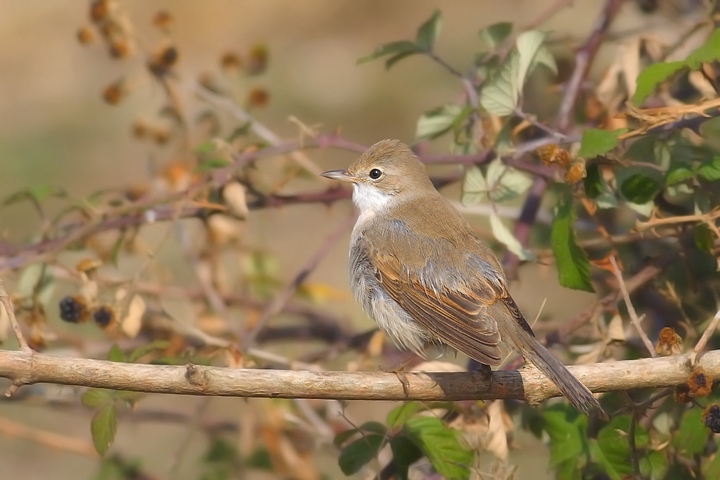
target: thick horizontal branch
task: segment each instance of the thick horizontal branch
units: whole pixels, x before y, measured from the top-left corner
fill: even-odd
[[[0,377],[11,379],[16,386],[37,383],[49,383],[152,393],[178,394],[183,395],[356,400],[415,400],[430,401],[455,400],[520,399],[536,404],[559,394],[558,389],[535,368],[526,368],[516,371],[495,371],[489,381],[477,372],[407,373],[408,386],[406,394],[396,374],[380,372],[320,372],[281,370],[235,369],[192,365],[176,366],[119,363],[97,360],[61,357],[25,351],[0,351]],[[669,357],[624,361],[568,367],[592,392],[620,391],[641,388],[669,387],[685,383],[692,371],[688,354]],[[720,351],[711,351],[701,356],[698,363],[711,378],[720,378]]]

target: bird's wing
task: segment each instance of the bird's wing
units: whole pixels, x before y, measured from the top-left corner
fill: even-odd
[[[492,284],[489,280],[484,280],[479,276],[473,286],[464,291],[430,288],[411,272],[406,271],[397,259],[390,255],[377,255],[373,262],[377,272],[376,277],[385,291],[416,321],[444,343],[486,365],[498,365],[501,361],[499,345],[500,339],[496,321],[485,313],[487,308],[497,302],[504,289]]]

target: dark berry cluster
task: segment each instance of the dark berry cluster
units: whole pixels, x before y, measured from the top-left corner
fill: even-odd
[[[61,319],[67,322],[77,323],[83,320],[85,316],[85,305],[77,297],[67,296],[62,299],[59,304]]]
[[[712,432],[716,433],[720,433],[720,408],[717,404],[713,404],[708,407],[704,412],[702,418],[703,418],[703,422]]]

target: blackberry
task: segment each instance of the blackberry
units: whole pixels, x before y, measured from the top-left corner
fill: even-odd
[[[62,299],[59,304],[60,314],[61,319],[67,322],[74,323],[78,323],[84,320],[86,313],[84,302],[79,297],[67,296]]]
[[[111,307],[105,305],[98,308],[93,314],[93,319],[97,325],[102,328],[106,327],[112,323],[114,319],[114,312]]]

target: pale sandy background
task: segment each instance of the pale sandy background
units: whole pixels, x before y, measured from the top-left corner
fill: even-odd
[[[392,136],[411,142],[417,117],[424,111],[455,98],[459,90],[456,80],[425,58],[410,58],[386,73],[382,61],[356,67],[356,59],[371,52],[379,43],[413,37],[416,27],[439,6],[444,14],[444,27],[437,44],[438,53],[462,71],[468,68],[479,43],[478,28],[503,20],[524,25],[553,2],[526,0],[437,2],[424,0],[370,1],[309,0],[305,1],[182,1],[136,0],[122,2],[148,47],[160,38],[149,22],[156,10],[168,9],[175,17],[174,37],[182,56],[177,71],[189,79],[204,70],[217,70],[218,57],[227,50],[243,51],[255,42],[265,42],[271,51],[268,73],[248,83],[265,85],[271,93],[270,105],[256,117],[283,137],[294,138],[298,130],[285,120],[291,114],[310,124],[322,124],[327,131],[340,127],[348,139],[367,144]],[[163,98],[158,86],[148,85],[114,108],[101,100],[102,87],[130,70],[142,76],[142,58],[121,62],[110,60],[100,47],[80,47],[75,38],[76,29],[86,23],[87,2],[66,0],[29,1],[0,0],[0,197],[27,186],[42,184],[61,185],[77,198],[99,188],[119,186],[148,177],[148,159],[166,160],[169,152],[131,140],[130,125],[139,113],[154,114]],[[328,209],[309,205],[252,215],[248,228],[249,245],[263,246],[277,256],[282,278],[289,278],[352,207],[347,201]],[[91,478],[98,461],[0,435],[0,464],[3,478]],[[567,319],[593,297],[559,289],[553,269],[527,265],[512,290],[522,308],[532,317],[547,296],[546,314],[557,321]],[[184,432],[184,427],[120,422],[115,451],[141,458],[148,471],[162,475]],[[29,425],[89,440],[89,413],[82,409],[66,411],[0,401],[0,415]],[[559,36],[583,37],[594,24],[602,1],[579,0],[543,26]],[[517,479],[546,479],[547,450],[525,434],[511,460],[520,465]],[[310,278],[345,290],[347,238],[341,240]],[[14,240],[22,240],[39,225],[28,206],[0,208],[0,230]],[[642,16],[633,2],[627,2],[612,31],[625,31],[647,22],[664,27],[678,20],[661,15]],[[247,404],[241,400],[215,399],[209,417],[237,419]],[[153,397],[142,403],[141,408],[156,406],[191,412],[198,398]],[[323,168],[341,168],[353,159],[353,155],[332,151],[308,153]],[[372,325],[351,302],[336,302],[328,307],[364,328]],[[182,478],[196,478],[196,463],[206,442],[197,435],[184,463]],[[355,406],[358,415],[382,420],[390,404]],[[330,453],[317,465],[332,478],[342,478]],[[602,49],[593,75],[597,75],[618,44],[612,43]],[[444,152],[447,145],[442,139],[431,148]],[[448,189],[447,195],[457,197],[457,189]]]

